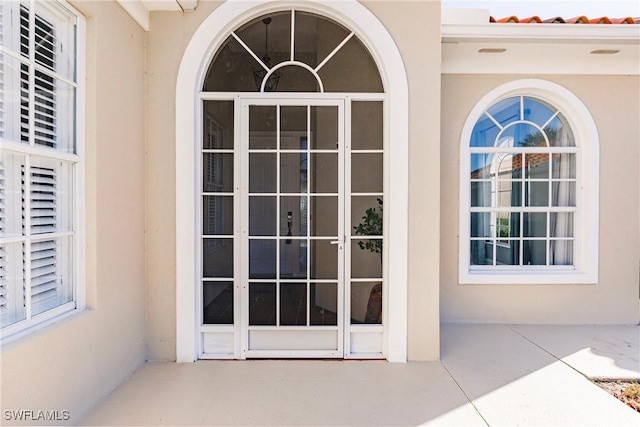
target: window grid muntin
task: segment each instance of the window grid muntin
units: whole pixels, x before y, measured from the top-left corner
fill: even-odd
[[[470,178],[470,183],[489,183],[491,187],[491,206],[471,206],[473,187],[469,187],[469,213],[490,213],[490,236],[480,237],[472,237],[473,226],[470,226],[469,242],[490,242],[492,252],[490,265],[473,263],[473,257],[470,253],[470,266],[478,270],[494,269],[497,265],[501,268],[537,268],[541,266],[564,269],[575,266],[575,250],[577,206],[553,206],[553,183],[575,183],[573,190],[574,203],[578,203],[578,177],[568,178],[554,178],[554,157],[564,153],[574,154],[576,158],[574,168],[579,162],[579,150],[576,146],[552,146],[545,128],[557,118],[563,117],[558,109],[541,125],[525,118],[525,99],[529,102],[538,102],[548,109],[553,108],[532,96],[518,96],[519,112],[517,119],[511,117],[506,120],[500,121],[489,112],[501,103],[505,103],[516,97],[506,98],[493,103],[482,113],[483,117],[489,118],[499,129],[492,146],[469,146],[468,151],[471,159],[475,153],[494,157],[505,156],[520,157],[520,177],[513,178],[513,166],[510,171],[512,179],[499,179],[500,171],[489,171],[489,178]],[[544,146],[514,146],[514,141],[507,145],[508,140],[500,141],[505,131],[520,124],[533,125],[544,138]],[[505,207],[497,206],[496,195],[499,186],[509,182],[520,187],[520,205]],[[545,241],[545,264],[524,264],[524,241]],[[524,225],[524,216],[531,213],[546,213],[545,236],[525,236]],[[571,254],[572,260],[570,265],[551,265],[551,245],[559,240],[572,242]],[[572,214],[572,230],[569,237],[551,236],[551,213]],[[526,177],[527,157],[546,153],[548,167],[547,178],[536,178]],[[498,213],[506,213],[510,223],[513,214],[518,215],[519,228],[516,236],[499,237]],[[531,194],[531,183],[547,183],[547,205],[528,205],[525,196]],[[498,263],[497,252],[500,245],[510,248],[511,242],[518,242],[517,266]],[[473,222],[470,214],[469,223]],[[470,244],[470,251],[474,250]],[[493,166],[493,160],[489,163]]]

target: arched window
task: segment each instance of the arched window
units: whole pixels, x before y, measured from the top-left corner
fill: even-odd
[[[461,146],[461,160],[460,283],[592,283],[597,274],[597,233],[597,135],[591,118],[578,100],[566,90],[548,82],[526,80],[512,83],[497,97],[495,91],[480,102],[468,118]]]
[[[231,33],[217,53],[210,65],[202,90],[212,92],[359,92],[380,93],[384,91],[378,68],[368,50],[354,33],[332,20],[309,12],[288,10],[267,14],[251,21]]]

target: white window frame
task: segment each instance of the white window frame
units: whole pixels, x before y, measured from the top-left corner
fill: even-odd
[[[599,140],[596,126],[591,114],[579,98],[567,89],[553,82],[537,79],[522,79],[509,82],[494,89],[478,101],[468,116],[463,127],[460,143],[459,198],[459,284],[595,284],[598,280],[599,222]],[[476,268],[470,264],[470,211],[471,207],[470,182],[470,144],[473,128],[482,115],[489,107],[502,100],[516,96],[527,96],[545,101],[555,107],[563,114],[572,130],[578,150],[576,162],[577,183],[574,252],[574,268],[560,269],[555,266],[525,266],[504,268],[500,266]]]
[[[84,146],[85,124],[85,70],[86,22],[82,14],[65,0],[52,0],[60,7],[76,17],[75,39],[75,76],[72,80],[54,71],[48,71],[40,65],[34,65],[33,52],[28,59],[0,44],[0,53],[29,64],[31,68],[41,70],[75,88],[74,128],[69,130],[75,133],[75,153],[70,153],[34,144],[33,126],[30,131],[30,144],[0,138],[1,151],[25,156],[27,165],[39,159],[64,162],[70,166],[71,183],[70,188],[71,207],[68,214],[71,218],[70,231],[62,233],[50,233],[46,237],[57,238],[63,235],[71,236],[72,244],[71,276],[73,281],[71,301],[12,324],[0,329],[0,345],[4,345],[61,320],[69,316],[84,310],[86,306],[85,239],[85,221],[84,217],[85,195],[85,153]],[[44,6],[36,0],[30,0],[29,5],[31,25],[36,12]],[[2,239],[6,242],[40,240],[46,235],[41,234],[31,238],[24,236],[18,239],[9,237]],[[30,111],[29,123],[34,123],[34,112]],[[30,84],[30,99],[33,95],[34,84]],[[28,307],[26,313],[31,313]],[[26,284],[28,289],[31,284]]]

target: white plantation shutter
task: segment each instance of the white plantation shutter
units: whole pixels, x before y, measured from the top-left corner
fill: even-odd
[[[31,233],[32,235],[57,231],[56,212],[56,202],[57,198],[56,187],[56,174],[55,169],[38,167],[31,167],[31,184],[30,188],[31,194],[31,205],[30,209],[31,227]]]
[[[58,305],[60,278],[58,274],[57,263],[57,245],[56,240],[48,240],[44,241],[38,241],[31,244],[31,301],[33,313],[36,314]]]
[[[33,111],[34,115],[34,122],[35,144],[56,148],[57,135],[56,106],[56,87],[55,78],[38,70],[34,70],[35,77],[34,82],[35,91]],[[34,54],[35,62],[47,68],[52,71],[56,71],[56,44],[55,29],[53,25],[36,14],[35,21],[35,45]],[[25,64],[21,64],[22,109],[21,107],[22,141],[28,141],[29,135],[29,67]],[[22,54],[29,55],[29,33],[28,29],[29,17],[28,9],[22,4],[20,11],[21,36],[20,41]]]
[[[36,241],[31,243],[31,301],[34,313],[40,312],[57,305],[59,280],[57,268],[57,240]],[[57,222],[57,209],[56,170],[49,168],[32,166],[30,177],[30,220],[31,234],[36,235],[46,233],[52,233],[58,231]]]

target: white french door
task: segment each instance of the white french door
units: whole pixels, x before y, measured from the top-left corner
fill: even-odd
[[[344,178],[345,172],[344,99],[243,99],[241,113],[241,207],[240,275],[241,343],[242,357],[343,357],[344,330],[345,258],[344,254],[345,224]]]
[[[203,127],[201,169],[202,255],[200,259],[202,275],[198,306],[200,314],[200,358],[379,358],[384,356],[382,221],[384,190],[383,100],[377,97],[335,97],[274,94],[267,97],[238,96],[203,100]]]

